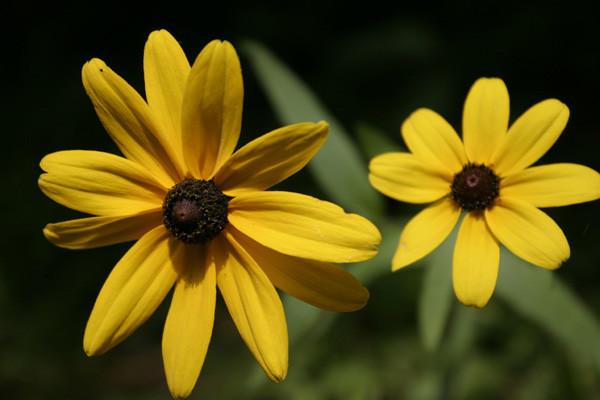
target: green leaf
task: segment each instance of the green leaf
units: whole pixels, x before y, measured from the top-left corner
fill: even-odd
[[[418,307],[418,320],[422,343],[425,349],[429,351],[433,351],[437,349],[439,345],[445,329],[449,313],[454,300],[452,297],[452,267],[451,262],[430,262],[425,267],[425,272],[420,293]]]
[[[426,265],[419,298],[418,309],[418,321],[422,343],[426,350],[433,351],[438,348],[445,330],[452,305],[457,302],[453,295],[452,284],[452,263],[454,247],[460,221],[446,240],[425,259]]]
[[[596,316],[566,285],[561,282],[555,273],[530,264],[520,259],[507,250],[503,248],[501,255],[501,263],[496,292],[500,296],[518,312],[539,325],[581,357],[590,359],[600,370],[600,325]]]
[[[388,216],[388,219],[378,226],[382,236],[382,242],[378,247],[378,253],[374,258],[355,264],[347,264],[346,266],[350,272],[354,275],[367,287],[387,275],[392,273],[391,267],[393,257],[396,251],[400,234],[403,228],[406,224],[408,220],[404,218],[395,219]]]
[[[460,304],[457,299],[452,303],[458,305],[453,308],[452,318],[449,324],[447,335],[442,347],[443,356],[441,359],[443,363],[442,367],[445,371],[449,371],[454,367],[463,363],[468,353],[476,346],[477,340],[476,341],[477,333],[476,318],[480,310],[473,307],[466,307]]]
[[[359,150],[343,127],[320,102],[312,91],[285,65],[266,48],[257,42],[247,41],[239,48],[247,57],[276,113],[283,124],[291,124],[301,122],[326,120],[330,126],[330,133],[325,143],[308,165],[313,176],[330,199],[349,211],[360,214],[368,218],[375,219],[382,215],[384,202],[382,197],[370,185],[367,178],[367,165]]]
[[[407,151],[406,147],[392,140],[382,131],[372,125],[365,123],[359,123],[355,128],[356,136],[361,147],[368,158],[372,158],[378,155],[389,152],[405,152]]]

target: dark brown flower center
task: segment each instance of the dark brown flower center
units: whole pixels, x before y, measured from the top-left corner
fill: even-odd
[[[188,244],[196,244],[210,241],[216,237],[225,227],[228,223],[227,215],[229,199],[212,181],[186,179],[171,188],[165,196],[162,213],[164,225],[176,239]]]
[[[499,184],[500,180],[496,174],[489,168],[484,165],[474,164],[468,163],[461,172],[455,175],[451,188],[452,190],[452,198],[459,203],[461,207],[467,211],[476,210],[483,210],[493,202],[499,196]]]

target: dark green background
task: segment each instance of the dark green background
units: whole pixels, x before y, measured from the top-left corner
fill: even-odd
[[[165,28],[178,39],[191,62],[210,39],[227,39],[237,47],[246,39],[256,39],[267,46],[302,78],[351,132],[359,123],[369,123],[400,143],[399,126],[412,110],[425,106],[438,111],[459,131],[463,101],[472,83],[481,76],[501,76],[510,90],[512,119],[543,98],[556,97],[568,105],[572,114],[564,134],[540,162],[575,162],[600,170],[598,113],[600,16],[591,2],[530,2],[518,1],[398,2],[393,7],[370,1],[354,5],[340,1],[298,3],[230,1],[146,4],[74,3],[70,5],[27,2],[4,10],[1,75],[2,167],[0,282],[0,397],[19,399],[62,398],[115,399],[169,398],[160,355],[161,330],[169,301],[129,339],[105,355],[88,359],[82,348],[83,331],[96,296],[107,274],[131,244],[73,252],[52,246],[42,235],[43,225],[79,216],[43,196],[36,185],[41,157],[51,152],[70,149],[117,151],[100,124],[80,81],[81,66],[92,57],[99,57],[143,94],[142,48],[150,31]],[[361,312],[341,315],[326,334],[292,345],[289,378],[278,386],[267,381],[241,341],[222,301],[218,303],[213,341],[193,398],[271,399],[304,398],[427,398],[413,382],[420,381],[426,389],[428,372],[435,369],[436,356],[422,351],[418,341],[415,313],[421,270],[412,267],[388,276],[370,287],[372,301]],[[537,327],[513,312],[496,297],[478,314],[478,330],[471,353],[489,374],[477,378],[475,390],[460,389],[470,385],[452,378],[462,366],[445,375],[441,384],[447,399],[472,398],[599,398],[598,373],[570,361],[573,356]],[[556,273],[600,315],[600,218],[598,202],[547,210],[563,229],[572,247],[572,258]],[[242,142],[280,127],[248,64],[240,53],[246,90]],[[296,191],[309,194],[319,193],[304,170],[293,181]],[[412,215],[418,208],[389,203],[390,215]],[[301,357],[312,357],[307,368],[295,369]],[[247,387],[248,376],[256,375],[255,386]]]

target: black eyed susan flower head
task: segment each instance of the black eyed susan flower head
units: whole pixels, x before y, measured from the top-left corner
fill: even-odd
[[[458,221],[461,212],[466,212],[458,233],[453,260],[453,282],[456,295],[463,304],[482,307],[488,302],[494,290],[498,273],[501,243],[517,256],[533,264],[550,269],[557,268],[570,257],[570,249],[566,237],[558,225],[539,208],[562,206],[600,199],[600,173],[582,165],[561,163],[532,167],[556,141],[566,126],[569,115],[568,106],[555,99],[545,100],[531,107],[509,127],[509,96],[504,82],[496,78],[481,78],[474,83],[464,104],[462,141],[454,130],[440,115],[429,109],[420,109],[412,113],[401,126],[401,133],[410,153],[388,153],[371,159],[369,179],[372,185],[382,193],[397,200],[413,203],[434,203],[412,218],[402,232],[397,250],[392,262],[392,269],[397,270],[422,258],[436,248],[450,233]]]
[[[132,334],[156,309],[175,285],[163,336],[162,351],[168,385],[174,398],[188,397],[200,373],[212,333],[218,287],[241,336],[268,377],[277,382],[285,378],[288,366],[288,339],[284,311],[275,287],[309,303],[330,311],[353,311],[364,307],[370,295],[355,277],[333,263],[362,261],[373,257],[382,238],[374,225],[358,215],[347,213],[334,204],[298,193],[265,191],[303,168],[326,140],[329,130],[327,122],[295,124],[271,131],[234,152],[241,130],[243,87],[240,62],[231,43],[212,40],[200,53],[191,67],[179,43],[166,30],[152,32],[144,50],[145,100],[102,61],[95,58],[84,65],[82,72],[83,84],[104,127],[125,157],[95,151],[63,151],[44,156],[39,186],[46,195],[63,205],[93,216],[49,225],[43,231],[49,241],[64,248],[85,249],[133,240],[137,241],[115,266],[97,298],[84,334],[84,349],[90,356],[104,353]]]

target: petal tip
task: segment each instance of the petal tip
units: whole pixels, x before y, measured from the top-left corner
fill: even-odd
[[[470,307],[477,309],[481,309],[487,305],[487,301],[486,303],[480,304],[464,304],[465,306]]]
[[[370,293],[367,288],[363,286],[364,287],[361,287],[360,299],[355,306],[348,310],[351,311],[357,311],[363,308],[367,305],[368,301],[370,298]]]
[[[541,265],[543,268],[551,270],[555,270],[559,268],[570,259],[570,253],[566,255],[560,260],[559,261],[552,264],[545,265]]]
[[[500,78],[496,77],[481,77],[476,80],[472,86],[473,88],[475,85],[486,84],[498,84],[505,85],[504,81]]]
[[[96,343],[92,342],[92,339],[88,339],[87,334],[84,338],[83,347],[84,351],[88,357],[96,356],[101,354],[104,353],[99,346],[96,345]]]
[[[100,59],[98,58],[93,58],[84,63],[83,70],[84,73],[87,69],[93,68],[102,70],[101,69],[101,68],[106,67],[106,63]]]
[[[323,120],[321,120],[315,124],[319,127],[326,128],[328,129],[329,127],[329,123]]]
[[[270,375],[269,377],[273,382],[278,383],[282,382],[286,377],[287,373],[287,367],[286,369],[281,371],[277,374],[276,375],[274,374]]]
[[[392,272],[396,271],[412,264],[422,259],[432,252],[440,244],[437,244],[434,248],[430,249],[424,249],[423,251],[423,246],[411,246],[415,249],[409,247],[406,242],[406,241],[401,238],[399,243],[395,254],[392,260]]]
[[[487,298],[467,299],[459,297],[457,293],[457,295],[458,300],[465,306],[468,307],[472,307],[478,309],[480,309],[487,305],[491,297],[491,296]]]
[[[149,37],[161,35],[165,35],[172,36],[170,32],[165,29],[157,29],[159,30],[152,31],[149,35]]]
[[[50,241],[51,242],[53,242],[53,239],[57,239],[57,237],[55,233],[51,230],[51,225],[53,224],[48,224],[43,228],[42,232],[46,239]]]
[[[393,258],[392,263],[392,273],[399,270],[419,260],[414,260],[408,259],[405,256],[406,243],[400,243]]]
[[[191,393],[194,387],[190,388],[186,388],[182,390],[181,388],[171,387],[171,385],[169,385],[169,390],[171,394],[174,399],[184,399],[188,397]]]
[[[83,348],[86,355],[90,357],[100,355],[108,351],[110,347],[107,347],[102,341],[98,340],[97,334],[92,334],[92,332],[86,328],[84,335],[83,342]]]

